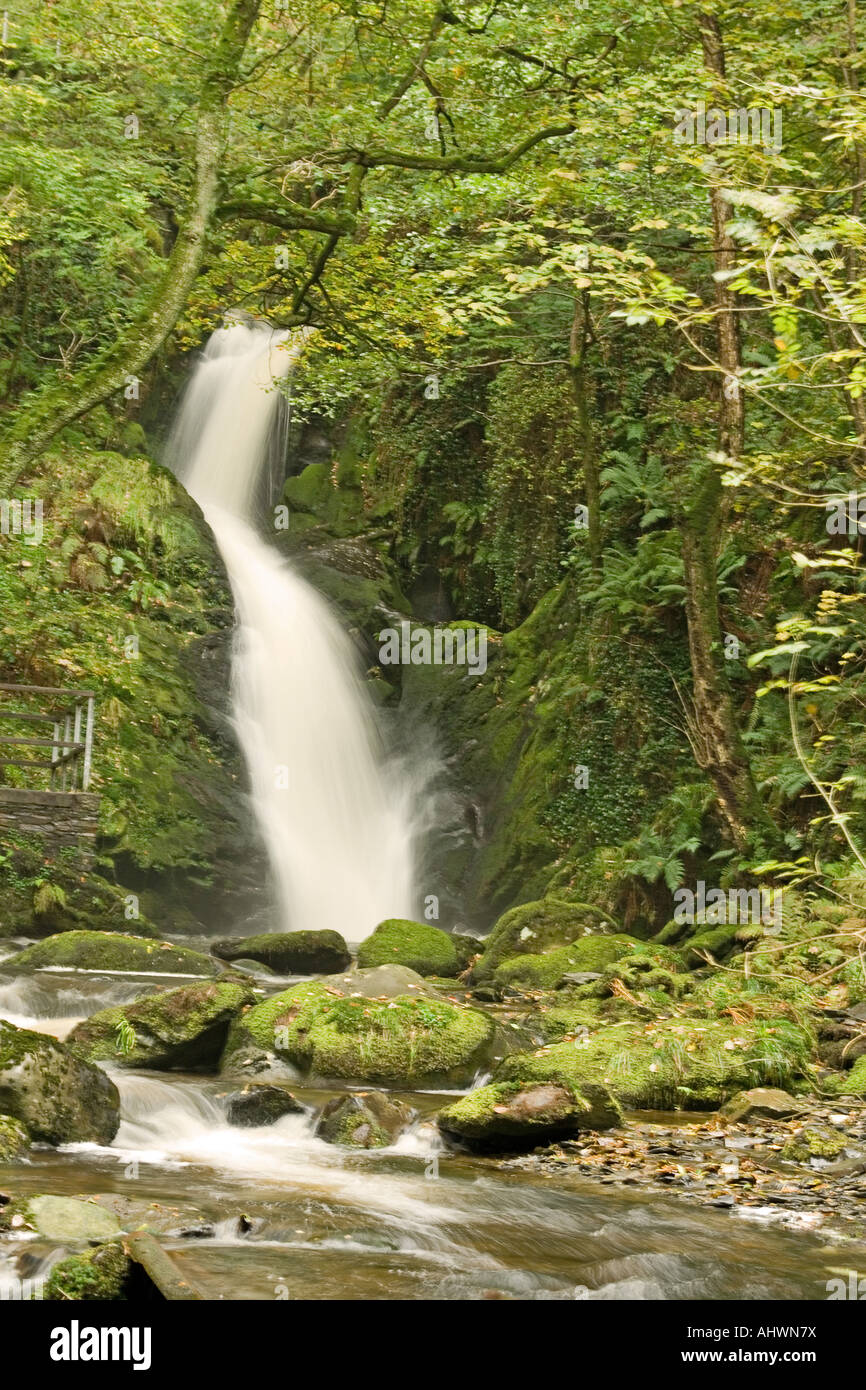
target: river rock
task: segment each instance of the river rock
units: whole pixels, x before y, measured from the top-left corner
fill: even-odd
[[[566,983],[566,978],[575,974],[593,977],[602,975],[605,968],[640,950],[641,943],[626,934],[597,935],[589,934],[569,944],[539,954],[523,953],[504,960],[494,971],[494,980],[497,987],[537,990],[555,989]]]
[[[620,1108],[605,1086],[589,1083],[577,1088],[556,1083],[523,1084],[515,1082],[491,1084],[470,1092],[466,1096],[439,1112],[437,1123],[444,1134],[474,1148],[489,1150],[530,1147],[573,1135],[583,1130],[604,1130],[622,1123]]]
[[[135,1001],[129,1004],[100,1011],[74,1028],[66,1042],[77,1047],[90,1061],[109,1061],[118,1066],[133,1068],[145,1067],[160,1070],[195,1070],[216,1068],[233,1018],[256,997],[248,986],[228,981],[209,981],[189,984]]]
[[[505,961],[522,954],[538,955],[569,944],[591,933],[597,935],[604,930],[605,916],[589,907],[551,897],[519,905],[511,909],[497,920],[483,944],[483,955],[473,968],[472,978],[477,983],[489,981],[498,967]],[[598,969],[597,964],[580,962],[576,969]]]
[[[809,1108],[808,1104],[777,1088],[765,1087],[740,1092],[724,1105],[721,1112],[724,1117],[734,1123],[743,1123],[755,1118],[769,1118],[784,1119],[801,1113]]]
[[[86,931],[69,931],[48,938],[3,959],[0,968],[19,974],[28,974],[47,968],[140,973],[168,973],[197,976],[213,976],[219,973],[219,968],[213,960],[203,954],[162,941],[117,933]]]
[[[119,1096],[116,1086],[105,1073],[53,1038],[0,1021],[0,1111],[10,1115],[25,1125],[33,1139],[57,1145],[73,1142],[111,1143],[119,1124]]]
[[[266,1069],[275,1057],[296,1069],[295,1073],[324,1080],[336,1079],[407,1088],[433,1084],[470,1085],[480,1067],[491,1064],[498,1035],[493,1020],[478,1010],[450,1003],[434,992],[399,993],[392,977],[387,996],[379,987],[385,983],[377,970],[299,984],[254,1006],[232,1025],[221,1066],[228,1075]],[[375,975],[376,994],[368,993]],[[389,973],[406,967],[386,967]]]
[[[250,1083],[241,1090],[230,1093],[224,1099],[228,1123],[238,1127],[258,1127],[273,1124],[287,1114],[305,1113],[305,1107],[285,1088],[271,1084]]]
[[[453,977],[459,973],[460,961],[455,945],[448,933],[430,925],[402,919],[389,919],[379,924],[371,935],[361,943],[358,952],[358,964],[360,968],[369,968],[392,964],[404,965],[422,975]]]
[[[44,1298],[48,1301],[116,1301],[124,1299],[126,1283],[132,1264],[118,1241],[110,1241],[99,1245],[94,1249],[71,1255],[53,1265],[45,1287]]]
[[[278,974],[324,974],[344,971],[351,963],[351,955],[343,937],[334,930],[265,934],[216,942],[211,949],[213,954],[222,960],[233,961],[248,959],[269,967]]]
[[[336,1097],[326,1103],[320,1115],[316,1129],[317,1136],[330,1143],[366,1149],[389,1146],[412,1121],[416,1112],[408,1105],[380,1092],[366,1092]]]
[[[21,1229],[34,1231],[44,1238],[61,1243],[84,1243],[91,1240],[105,1240],[117,1235],[121,1229],[118,1219],[112,1212],[93,1202],[54,1195],[42,1194],[24,1198],[9,1204],[0,1211],[0,1226],[7,1230]]]

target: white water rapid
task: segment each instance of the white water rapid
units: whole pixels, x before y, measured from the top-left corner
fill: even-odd
[[[233,657],[233,711],[238,736],[248,767],[254,809],[270,859],[279,898],[282,930],[333,929],[357,943],[385,918],[413,916],[412,826],[407,783],[396,764],[385,760],[372,706],[359,673],[355,649],[325,602],[258,532],[256,519],[269,442],[282,397],[277,382],[288,375],[304,343],[260,324],[232,324],[213,333],[183,401],[169,450],[173,465],[210,524],[228,572],[237,609],[238,630]]]

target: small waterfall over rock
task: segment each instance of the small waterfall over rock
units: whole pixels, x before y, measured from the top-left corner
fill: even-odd
[[[290,373],[304,340],[259,324],[235,324],[214,332],[186,393],[169,447],[172,464],[211,526],[228,572],[237,609],[238,629],[233,658],[233,700],[236,729],[249,771],[253,808],[265,841],[279,897],[282,930],[335,929],[354,942],[365,938],[383,918],[413,915],[412,825],[409,788],[396,764],[386,762],[373,710],[359,672],[355,650],[327,604],[257,531],[256,518],[269,442],[282,397],[278,382]]]

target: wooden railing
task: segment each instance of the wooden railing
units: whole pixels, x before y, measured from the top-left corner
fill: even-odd
[[[0,683],[0,775],[7,768],[35,770],[48,775],[48,789],[67,792],[88,791],[91,777],[95,698],[94,692]],[[51,737],[27,737],[17,732],[20,726],[38,732],[50,725]],[[19,758],[15,756],[19,750],[26,751],[31,749],[51,756]],[[7,734],[6,727],[13,726],[13,734]]]

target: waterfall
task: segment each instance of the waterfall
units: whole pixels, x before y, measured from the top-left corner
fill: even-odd
[[[362,680],[354,647],[324,600],[293,569],[256,527],[270,439],[284,397],[277,382],[288,375],[304,341],[260,324],[233,324],[213,333],[184,398],[169,448],[172,464],[211,527],[228,572],[239,620],[232,661],[233,718],[249,772],[252,804],[267,850],[278,895],[281,930],[334,929],[355,942],[366,937],[383,918],[413,914],[412,830],[408,786],[396,765],[385,760],[372,706]]]

